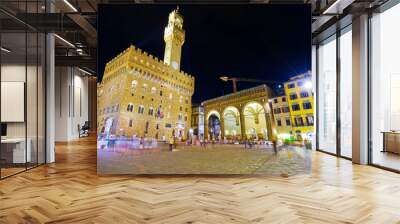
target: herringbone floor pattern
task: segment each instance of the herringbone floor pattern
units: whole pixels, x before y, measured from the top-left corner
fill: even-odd
[[[51,165],[43,166],[10,178],[0,181],[0,223],[166,223],[170,224],[189,223],[210,223],[214,224],[239,223],[400,223],[400,175],[367,166],[353,165],[348,161],[317,152],[313,153],[311,174],[286,178],[282,177],[248,177],[176,176],[142,177],[120,176],[96,176],[96,155],[95,138],[88,138],[80,141],[57,145],[57,162]]]

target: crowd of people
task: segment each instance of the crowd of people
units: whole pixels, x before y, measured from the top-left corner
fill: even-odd
[[[258,148],[267,146],[272,146],[276,153],[279,145],[277,140],[268,141],[266,140],[254,138],[249,138],[241,140],[237,139],[226,139],[226,138],[222,140],[218,139],[208,140],[202,137],[198,138],[194,137],[189,138],[186,140],[182,140],[179,138],[171,137],[167,140],[160,141],[154,138],[148,137],[144,137],[134,136],[130,137],[124,136],[120,136],[117,138],[108,137],[104,136],[100,137],[100,135],[98,141],[104,140],[104,145],[99,148],[109,148],[116,147],[130,149],[143,149],[160,147],[165,143],[168,147],[168,151],[174,151],[178,145],[195,146],[199,146],[202,148],[208,148],[208,146],[221,145],[230,145],[228,144],[237,145],[242,145],[246,149]]]
[[[195,145],[199,146],[203,148],[207,148],[207,146],[212,146],[217,144],[220,145],[230,145],[228,144],[237,145],[243,145],[245,149],[260,148],[258,147],[272,146],[276,150],[279,144],[278,141],[273,141],[275,140],[270,141],[261,139],[251,138],[246,139],[242,140],[234,139],[230,139],[218,140],[220,139],[209,140],[202,138],[192,138],[185,141],[179,141],[172,139],[170,140],[169,145],[171,152],[173,148],[176,148],[176,145],[180,143],[180,144],[189,145]]]

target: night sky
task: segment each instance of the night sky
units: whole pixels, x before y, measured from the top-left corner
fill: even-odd
[[[181,70],[195,76],[195,92],[193,96],[193,103],[199,103],[207,99],[227,94],[232,92],[232,83],[220,81],[219,76],[224,74],[229,76],[281,81],[286,81],[289,77],[311,70],[311,14],[309,5],[180,5],[180,12],[184,19],[184,28],[186,35],[182,51]],[[163,39],[164,29],[167,24],[169,14],[177,5],[100,5],[98,20],[98,67],[100,81],[104,71],[105,64],[114,57],[132,44],[163,60],[165,43]],[[238,88],[242,89],[258,85],[260,83],[239,83]]]

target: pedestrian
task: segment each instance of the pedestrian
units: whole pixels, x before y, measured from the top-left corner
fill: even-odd
[[[248,148],[250,149],[251,147],[250,143],[250,139],[246,139],[245,141]]]
[[[172,151],[173,151],[174,142],[174,138],[172,137],[171,136],[169,143],[169,150]]]
[[[204,140],[202,139],[200,139],[200,146],[203,147],[205,146]]]
[[[273,149],[275,154],[279,153],[278,152],[277,147],[277,140],[274,136],[272,139]]]
[[[143,149],[144,147],[144,137],[141,137],[140,140],[140,148]]]

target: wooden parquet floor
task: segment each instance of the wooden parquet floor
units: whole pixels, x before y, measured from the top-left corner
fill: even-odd
[[[400,175],[368,166],[351,165],[351,162],[318,152],[312,154],[312,174],[290,177],[257,177],[243,176],[235,177],[185,176],[134,177],[130,176],[96,176],[96,155],[95,138],[87,138],[81,141],[57,145],[57,163],[40,167],[7,179],[0,181],[0,223],[164,223],[171,224],[188,223],[210,223],[214,224],[237,223],[368,223],[375,224],[400,223]]]

